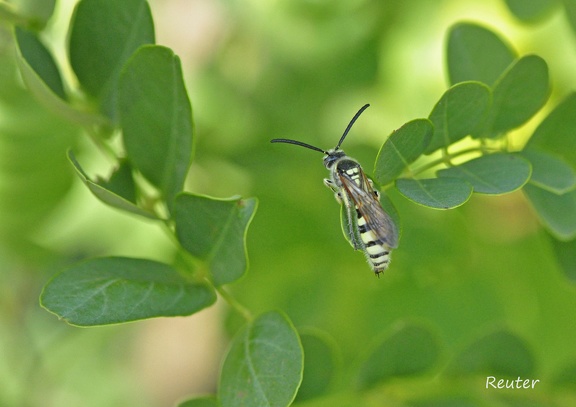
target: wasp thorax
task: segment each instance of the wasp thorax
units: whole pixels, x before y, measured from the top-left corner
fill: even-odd
[[[328,150],[326,155],[323,160],[323,162],[326,168],[329,169],[334,165],[334,163],[346,155],[342,150],[330,149],[332,150]]]

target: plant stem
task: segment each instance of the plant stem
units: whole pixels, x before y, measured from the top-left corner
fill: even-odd
[[[215,287],[216,290],[220,295],[228,304],[229,306],[237,312],[245,319],[250,322],[253,318],[253,317],[250,311],[239,302],[229,293],[222,287]]]
[[[477,146],[458,151],[453,153],[443,153],[442,157],[436,160],[432,161],[413,171],[412,170],[413,175],[417,175],[421,173],[437,166],[437,165],[450,163],[451,159],[467,154],[478,152],[482,153],[486,151],[486,146]]]

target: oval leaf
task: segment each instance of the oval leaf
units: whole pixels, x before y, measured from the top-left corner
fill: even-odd
[[[426,153],[430,153],[441,147],[446,147],[455,142],[477,131],[480,123],[484,120],[489,110],[491,102],[491,91],[487,86],[479,82],[465,82],[453,86],[445,92],[430,114],[429,119],[434,125],[434,133],[431,141],[426,150]]]
[[[492,376],[529,377],[534,373],[534,359],[524,340],[509,332],[502,330],[487,335],[475,341],[455,357],[447,368],[447,374],[452,376],[471,375],[478,375],[487,374]]]
[[[169,265],[149,260],[132,258],[111,257],[93,259],[77,264],[53,277],[44,288],[41,295],[41,306],[73,325],[90,326],[112,324],[162,316],[183,316],[192,314],[214,303],[216,298],[214,290],[205,284],[193,283],[182,278],[178,272]]]
[[[53,93],[62,99],[66,99],[66,97],[60,73],[56,64],[50,53],[34,33],[18,27],[15,30],[17,44],[21,55],[31,68],[35,71],[38,76],[50,89]]]
[[[170,206],[176,194],[182,190],[191,160],[192,152],[192,136],[193,128],[191,107],[185,87],[179,58],[168,48],[156,46],[146,46],[139,49],[127,64],[121,76],[119,96],[120,113],[125,145],[129,159],[135,167],[139,169],[145,177],[162,191]]]
[[[572,93],[561,102],[540,124],[537,128],[527,144],[526,149],[538,148],[555,154],[563,158],[572,165],[576,165],[576,137],[573,136],[576,134],[576,93]]]
[[[529,149],[522,151],[521,155],[530,161],[533,169],[530,183],[540,188],[560,195],[570,191],[576,188],[576,170],[558,156],[538,149]]]
[[[359,377],[359,388],[364,389],[370,388],[380,383],[393,378],[420,375],[432,369],[439,360],[441,348],[438,338],[428,327],[412,324],[404,324],[375,347],[370,353],[367,359],[360,368]]]
[[[46,108],[71,122],[87,126],[106,126],[109,121],[102,116],[85,111],[81,111],[70,105],[63,99],[64,91],[60,92],[61,79],[56,79],[57,71],[57,67],[48,68],[54,61],[48,62],[47,58],[53,58],[48,54],[41,56],[36,55],[33,62],[31,56],[25,57],[20,44],[16,60],[23,80],[27,87],[37,100],[43,104]],[[31,63],[38,65],[34,68]]]
[[[222,407],[239,407],[270,406],[280,407],[289,406],[294,399],[302,378],[303,370],[303,352],[297,333],[289,320],[283,315],[277,312],[270,312],[260,316],[249,324],[236,335],[227,354],[223,365],[218,388],[218,398]]]
[[[119,194],[117,190],[112,190],[109,185],[101,185],[94,181],[92,181],[84,171],[76,159],[72,151],[68,151],[68,158],[74,167],[78,176],[94,196],[106,204],[118,209],[149,218],[154,219],[158,219],[156,215],[137,206],[134,202],[129,200],[129,196],[126,194],[123,196]]]
[[[229,283],[238,279],[244,274],[247,268],[247,256],[245,242],[248,227],[255,213],[257,202],[255,198],[247,199],[233,198],[226,200],[219,200],[207,197],[189,194],[180,194],[175,200],[174,216],[177,237],[184,248],[195,256],[208,262],[213,283],[219,285]]]
[[[396,180],[396,187],[400,193],[410,200],[421,205],[436,209],[451,209],[459,206],[465,203],[470,197],[473,191],[472,186],[467,182],[458,178],[435,178],[431,179],[400,179]]]
[[[374,177],[379,184],[385,185],[393,181],[413,162],[423,153],[430,140],[433,130],[433,125],[428,119],[417,119],[407,123],[392,133],[382,146],[376,159],[374,173]]]
[[[69,45],[70,63],[83,88],[100,102],[102,112],[116,122],[117,117],[116,106],[116,94],[118,87],[118,79],[122,68],[131,55],[143,44],[154,44],[154,30],[151,12],[147,1],[143,0],[81,0],[75,10],[72,22]]]
[[[504,194],[517,190],[527,183],[530,178],[532,169],[529,161],[515,154],[496,153],[479,157],[464,163],[460,165],[437,171],[438,177],[450,177],[463,179],[472,185],[474,192],[485,194]]]
[[[576,237],[576,191],[569,192],[562,195],[556,194],[530,184],[528,184],[523,189],[544,226],[558,239],[563,241],[567,241]]]
[[[532,117],[545,103],[549,95],[549,77],[547,63],[541,58],[534,55],[529,55],[518,60],[513,64],[509,68],[494,86],[492,107],[488,122],[489,130],[483,134],[495,137],[524,123]],[[531,86],[526,86],[527,82]]]
[[[478,25],[469,23],[460,23],[453,26],[449,33],[447,44],[447,60],[449,79],[451,84],[467,81],[479,81],[489,86],[493,85],[516,57],[515,51],[497,35],[488,29]]]

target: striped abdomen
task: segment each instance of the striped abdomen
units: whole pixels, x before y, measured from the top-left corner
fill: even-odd
[[[380,239],[376,235],[367,223],[366,220],[357,208],[357,223],[358,229],[363,246],[363,250],[367,260],[372,267],[373,271],[378,275],[386,270],[390,261],[390,248]]]

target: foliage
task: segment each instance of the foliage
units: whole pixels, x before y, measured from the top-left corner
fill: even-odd
[[[379,19],[385,18],[376,4],[352,10],[322,5],[283,4],[322,24],[347,19],[370,22],[348,42],[285,43],[275,34],[260,37],[269,45],[271,63],[261,65],[253,98],[244,98],[246,83],[234,83],[219,66],[229,60],[215,58],[205,72],[197,91],[207,105],[204,132],[197,131],[179,57],[171,49],[156,44],[153,17],[147,1],[81,0],[76,6],[69,28],[68,57],[74,80],[41,36],[55,4],[37,13],[0,3],[0,17],[12,25],[16,64],[29,93],[5,90],[3,100],[22,98],[24,106],[32,103],[29,94],[50,111],[45,138],[32,144],[66,153],[71,171],[55,166],[64,175],[55,193],[27,184],[23,186],[42,194],[45,206],[32,221],[14,221],[20,242],[27,241],[22,229],[30,229],[56,205],[70,185],[72,170],[98,201],[143,221],[155,223],[172,243],[173,261],[158,261],[148,257],[99,256],[66,266],[46,283],[39,298],[43,307],[71,325],[92,326],[115,324],[162,316],[188,316],[214,304],[219,295],[236,313],[227,324],[233,337],[223,361],[216,395],[182,401],[181,406],[239,406],[440,405],[569,405],[576,397],[570,387],[576,356],[565,340],[576,332],[573,322],[558,326],[566,307],[573,313],[576,300],[572,292],[554,295],[566,282],[553,274],[560,268],[574,281],[576,228],[576,95],[571,93],[546,105],[553,92],[547,61],[534,54],[521,55],[498,32],[478,23],[458,22],[449,29],[446,42],[446,64],[449,87],[428,109],[428,117],[409,120],[386,138],[376,157],[372,178],[386,194],[382,202],[398,222],[401,217],[404,233],[394,264],[400,277],[387,273],[381,286],[357,301],[374,281],[338,272],[326,283],[328,246],[305,242],[332,241],[335,228],[310,226],[311,218],[325,216],[324,200],[309,203],[307,166],[285,161],[275,148],[256,155],[250,144],[264,145],[264,137],[275,130],[273,117],[294,121],[320,107],[337,80],[349,94],[375,82]],[[247,278],[249,229],[258,205],[256,198],[220,198],[189,190],[193,161],[202,169],[211,153],[256,174],[284,180],[272,190],[263,186],[253,188],[261,201],[270,203],[255,220],[277,229],[274,236],[258,233],[249,249],[256,259],[256,270]],[[531,205],[545,230],[502,245],[497,242],[498,222],[482,220],[483,195],[521,196]],[[540,377],[549,384],[532,393],[492,392],[482,382],[486,375]],[[92,177],[75,154],[81,129],[110,163],[107,177]],[[518,19],[531,22],[543,19],[559,7],[556,1],[505,2]],[[310,65],[326,66],[335,55],[342,60],[328,76],[316,78]],[[281,69],[276,49],[310,58],[294,58],[287,68]],[[282,107],[268,102],[270,85],[286,96]],[[233,135],[225,147],[210,140],[210,134]],[[260,18],[258,29],[273,34],[274,21]],[[440,225],[430,209],[457,209],[452,217],[445,211]],[[247,122],[242,146],[237,141],[237,120]],[[563,4],[570,23],[574,25],[574,4],[567,0]],[[22,118],[14,128],[38,130]],[[468,231],[460,224],[463,213],[475,229]],[[511,141],[518,130],[527,135],[521,144]],[[213,172],[226,180],[225,163]],[[355,268],[355,263],[342,260],[341,270]],[[526,307],[540,318],[523,319]],[[228,109],[229,120],[221,120],[216,112]],[[318,45],[325,52],[317,55],[310,50]],[[243,22],[252,17],[236,10]],[[546,339],[547,329],[557,335]]]

